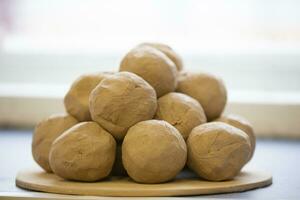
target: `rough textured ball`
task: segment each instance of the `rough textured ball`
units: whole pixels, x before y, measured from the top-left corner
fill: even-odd
[[[177,91],[188,95],[196,99],[202,106],[205,112],[208,121],[214,120],[220,116],[223,111],[227,101],[227,92],[223,81],[219,78],[213,75],[206,73],[190,73],[184,72],[179,74],[178,86]]]
[[[66,110],[70,115],[74,116],[77,120],[82,121],[90,121],[91,119],[89,108],[89,96],[92,90],[106,77],[113,73],[106,72],[101,73],[89,74],[83,75],[81,76],[74,81],[64,98],[64,103]]]
[[[155,118],[158,119],[164,120],[168,122],[176,128],[182,135],[186,139],[190,133],[193,128],[201,124],[206,123],[206,117],[203,109],[201,105],[196,100],[191,97],[181,93],[172,92],[167,94],[163,96],[158,99],[158,106]]]
[[[159,50],[162,52],[173,61],[176,66],[177,70],[180,71],[183,69],[183,63],[181,57],[169,46],[165,44],[159,43],[143,43],[138,46],[150,46]]]
[[[232,126],[221,122],[211,122],[195,127],[192,131],[187,141],[188,153],[188,167],[198,174],[202,178],[212,181],[220,181],[232,179],[238,174],[247,161],[251,150],[249,138],[243,131]]]
[[[51,147],[49,159],[50,159],[50,164],[55,174],[66,179],[80,181],[96,181],[104,178],[108,176],[112,168],[115,159],[116,143],[113,137],[96,123],[94,122],[81,122],[65,132],[54,141]]]
[[[137,182],[144,183],[159,183],[168,181],[174,179],[175,177],[185,165],[187,156],[187,151],[185,142],[178,130],[168,123],[161,120],[149,120],[147,121],[140,122],[130,128],[124,139],[122,147],[122,158],[125,169],[130,177]]]
[[[157,109],[157,98],[154,89],[144,80],[140,77],[130,72],[120,72],[106,78],[91,92],[90,99],[90,110],[92,119],[98,123],[109,132],[117,139],[123,139],[128,129],[128,128],[141,121],[152,119]]]
[[[254,131],[250,122],[246,119],[241,116],[234,114],[231,114],[220,117],[214,121],[218,121],[226,123],[242,130],[247,134],[250,140],[251,150],[251,152],[248,161],[250,161],[254,154],[256,145],[256,137]]]
[[[158,50],[152,47],[148,46],[141,46],[136,48],[135,48],[128,53],[122,60],[120,66],[120,71],[128,71],[134,73],[138,75],[148,82],[155,90],[158,97],[171,92],[175,91],[177,84],[177,70],[175,65],[165,54]]]
[[[32,142],[32,154],[34,159],[44,170],[48,172],[52,172],[51,168],[49,164],[49,153],[52,142],[66,130],[78,123],[78,121],[73,117],[69,115],[65,114],[61,114],[57,115],[53,115],[46,119],[45,119],[38,123],[34,130]]]

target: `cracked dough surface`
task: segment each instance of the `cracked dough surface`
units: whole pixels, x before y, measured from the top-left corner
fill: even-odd
[[[188,95],[196,99],[200,103],[204,110],[208,121],[214,120],[220,116],[223,111],[227,101],[227,92],[223,81],[219,78],[213,75],[206,73],[195,73],[181,72],[179,76],[178,83],[177,91]]]
[[[65,96],[64,99],[64,104],[67,112],[73,116],[79,121],[90,121],[91,119],[89,108],[89,96],[92,90],[106,77],[114,73],[110,72],[101,72],[103,73],[98,73],[82,75],[73,82],[69,90]]]
[[[73,117],[67,114],[56,114],[58,115],[53,115],[48,118],[43,120],[36,125],[33,135],[32,144],[32,154],[34,159],[44,170],[48,172],[52,172],[51,168],[49,164],[49,153],[52,142],[66,130],[78,123],[78,121]]]
[[[66,179],[81,181],[96,181],[104,178],[109,175],[115,159],[116,143],[112,136],[95,122],[81,122],[66,131],[53,142],[50,152],[50,164],[55,174]]]
[[[249,138],[243,131],[232,126],[221,122],[211,122],[195,127],[192,131],[187,141],[188,153],[188,167],[197,173],[202,178],[212,181],[219,181],[231,179],[239,173],[241,169],[247,162],[251,150]]]
[[[104,79],[92,92],[90,96],[90,110],[93,121],[97,122],[117,139],[119,140],[123,139],[128,129],[128,128],[141,121],[152,119],[157,109],[157,103],[156,94],[153,88],[145,81],[141,77],[129,72],[119,72]]]
[[[176,66],[177,70],[180,71],[183,69],[183,63],[181,57],[169,46],[165,44],[159,43],[143,43],[137,46],[150,46],[159,50],[162,52],[173,61]]]
[[[142,183],[159,183],[168,181],[175,178],[175,177],[185,165],[186,162],[187,152],[185,141],[177,129],[165,121],[159,120],[149,120],[147,121],[140,122],[130,128],[124,139],[122,147],[122,158],[124,166],[129,176],[136,181]]]
[[[158,50],[152,47],[148,46],[140,46],[131,50],[122,60],[120,66],[120,71],[128,71],[134,73],[138,75],[148,82],[155,90],[158,97],[171,92],[175,91],[177,84],[177,70],[175,65],[165,54]]]
[[[214,121],[218,121],[226,123],[242,130],[247,134],[250,140],[251,150],[251,152],[248,161],[250,161],[255,151],[256,143],[256,137],[253,129],[252,126],[249,121],[241,116],[234,114],[231,114],[220,117]]]
[[[181,93],[172,92],[167,94],[163,96],[158,99],[158,106],[155,118],[158,119],[164,120],[168,122],[176,128],[182,135],[186,139],[190,133],[193,128],[201,124],[206,123],[206,117],[202,107],[196,100],[191,97]]]

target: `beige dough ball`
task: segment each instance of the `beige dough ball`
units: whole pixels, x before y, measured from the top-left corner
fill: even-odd
[[[67,112],[76,118],[77,120],[82,121],[90,121],[91,119],[89,108],[89,97],[90,93],[100,82],[103,79],[109,75],[113,74],[109,72],[104,72],[102,73],[88,74],[80,76],[71,86],[64,98],[64,104]]]
[[[92,119],[100,124],[104,128],[110,132],[116,139],[123,139],[129,127],[133,126],[136,122],[152,119],[156,111],[157,105],[156,93],[150,85],[140,77],[130,72],[119,72],[104,79],[92,92],[90,96],[90,110]]]
[[[173,61],[176,66],[177,70],[180,71],[183,69],[183,63],[181,58],[170,46],[160,43],[143,43],[138,46],[150,46],[159,50],[162,52]]]
[[[51,147],[49,159],[52,170],[57,175],[63,178],[71,180],[84,181],[96,181],[104,178],[108,176],[112,168],[115,159],[116,143],[112,136],[95,122],[81,122],[65,132],[54,141]]]
[[[167,94],[163,96],[158,99],[158,106],[155,118],[158,119],[164,120],[168,122],[172,125],[180,132],[184,139],[186,139],[190,133],[193,128],[201,124],[206,123],[206,117],[202,107],[198,102],[198,101],[189,96],[185,95],[186,94],[172,92]]]
[[[111,174],[115,176],[126,176],[127,174],[127,173],[124,167],[122,160],[122,144],[123,143],[119,142],[117,144],[116,152],[116,156],[115,160]]]
[[[121,62],[120,67],[120,71],[128,71],[136,74],[140,76],[150,84],[154,88],[156,92],[158,97],[159,97],[167,93],[172,92],[176,89],[177,83],[177,72],[175,64],[162,52],[152,47],[146,46],[140,46],[132,50],[125,56]]]
[[[231,179],[239,173],[241,169],[246,163],[250,154],[251,149],[250,145],[249,138],[243,131],[232,126],[221,122],[211,122],[195,127],[192,131],[187,141],[188,153],[188,164],[189,168],[196,172],[202,178],[212,181],[219,181]]]
[[[200,103],[204,110],[208,121],[210,121],[220,116],[223,111],[226,104],[227,98],[227,92],[224,84],[222,80],[217,77],[210,74],[204,73],[191,73],[183,72],[185,73],[180,73],[177,91],[188,95],[196,99]]]
[[[38,123],[35,129],[33,134],[32,145],[32,154],[35,161],[47,172],[52,172],[52,171],[49,164],[49,153],[52,142],[66,130],[78,123],[78,121],[73,117],[69,115],[65,114],[62,114],[58,115],[53,115],[46,119],[45,119]]]
[[[187,151],[185,142],[178,130],[168,123],[161,120],[149,120],[147,121],[140,122],[130,128],[124,139],[122,147],[122,158],[125,169],[130,177],[137,182],[144,183],[159,183],[168,181],[175,178],[175,177],[185,165],[187,156]]]
[[[252,126],[248,120],[238,115],[232,114],[224,116],[223,116],[215,120],[216,121],[218,121],[226,123],[240,129],[246,133],[250,139],[251,151],[248,161],[250,161],[253,156],[255,150],[256,144],[256,139],[254,131],[252,127]]]

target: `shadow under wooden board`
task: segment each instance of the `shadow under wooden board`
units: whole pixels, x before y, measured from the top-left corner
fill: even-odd
[[[236,177],[233,180],[220,182],[212,182],[199,179],[192,173],[188,171],[184,171],[179,174],[174,181],[160,184],[141,184],[134,182],[129,177],[113,177],[97,182],[90,183],[70,181],[65,180],[59,177],[54,174],[46,173],[39,169],[27,169],[19,172],[16,178],[16,185],[22,188],[31,190],[51,193],[79,195],[104,196],[137,196],[141,197],[152,196],[184,196],[197,195],[239,192],[264,187],[272,184],[272,178],[271,174],[265,172],[254,170],[250,170],[248,169],[243,171]]]

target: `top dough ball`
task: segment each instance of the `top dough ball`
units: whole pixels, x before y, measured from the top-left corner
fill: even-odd
[[[227,101],[227,92],[223,81],[219,78],[210,74],[204,73],[191,73],[183,72],[185,73],[180,73],[177,90],[179,92],[184,93],[196,99],[200,103],[204,110],[208,121],[210,121],[220,116],[223,111]]]
[[[156,111],[157,105],[156,93],[152,87],[144,80],[140,77],[130,72],[119,72],[104,79],[92,92],[90,96],[90,110],[92,119],[100,124],[104,128],[110,132],[115,138],[120,140],[124,138],[128,128],[141,121],[152,119]]]
[[[81,122],[66,131],[54,141],[51,147],[49,158],[51,167],[53,169],[54,173],[63,178],[71,180],[84,181],[96,181],[104,178],[108,176],[112,168],[115,159],[116,147],[116,143],[113,137],[95,122]]]
[[[108,72],[102,72],[104,73],[90,74],[82,75],[74,81],[64,98],[64,104],[67,112],[73,116],[79,121],[90,121],[91,119],[89,108],[89,97],[90,93],[101,81],[103,79],[109,75],[113,74]]]
[[[130,128],[124,139],[122,146],[122,158],[125,169],[130,177],[137,182],[144,183],[159,183],[168,181],[174,178],[186,164],[187,153],[186,144],[183,138],[176,128],[175,128],[166,121],[158,120],[149,120],[147,121],[140,122]]]
[[[130,51],[122,60],[120,66],[120,71],[128,71],[136,74],[140,76],[150,84],[154,88],[156,92],[158,97],[159,97],[167,93],[172,92],[176,89],[177,83],[177,72],[175,64],[162,52],[152,47],[148,46],[139,46]]]
[[[48,172],[52,172],[51,168],[49,164],[49,153],[52,142],[66,130],[78,123],[78,121],[73,117],[69,115],[53,115],[46,119],[38,123],[35,129],[33,134],[32,145],[32,154],[34,159],[44,170]]]
[[[248,161],[250,161],[253,156],[255,150],[256,144],[256,139],[254,131],[252,127],[252,126],[248,120],[238,115],[232,114],[224,116],[223,116],[215,120],[216,121],[223,122],[227,124],[231,125],[244,131],[248,136],[250,140],[251,148],[251,152]]]
[[[172,60],[176,66],[177,70],[180,71],[183,69],[183,63],[181,58],[170,46],[160,43],[143,43],[138,46],[150,46],[159,50],[162,52]]]
[[[232,126],[221,122],[211,122],[195,127],[192,131],[187,141],[188,151],[188,166],[202,178],[213,181],[219,181],[231,179],[238,174],[247,161],[251,150],[249,138],[243,131]]]
[[[172,92],[167,94],[163,96],[158,99],[158,106],[155,118],[158,119],[164,120],[168,122],[176,128],[182,135],[186,139],[190,133],[193,128],[201,124],[206,123],[206,117],[203,109],[201,105],[196,100],[191,97],[181,93]]]

